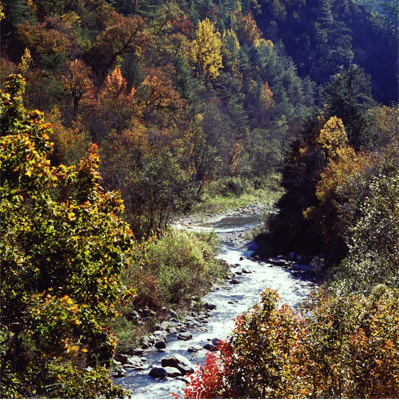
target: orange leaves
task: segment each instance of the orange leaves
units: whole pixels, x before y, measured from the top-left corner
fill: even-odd
[[[242,16],[238,22],[238,29],[240,41],[249,45],[253,45],[257,46],[261,37],[262,33],[257,26],[256,22],[253,17],[252,13],[248,13],[246,16]]]
[[[174,111],[174,112],[183,107],[183,102],[173,87],[170,77],[171,71],[160,68],[148,68],[146,71],[147,75],[140,88],[140,93],[139,106],[144,119],[148,120],[152,115],[158,111]]]
[[[124,96],[127,102],[132,101],[134,95],[137,90],[133,87],[128,90],[127,81],[123,77],[120,68],[116,68],[112,73],[107,76],[104,86],[103,92],[103,96],[114,100],[122,96]]]
[[[74,61],[68,63],[66,72],[63,77],[64,87],[67,92],[72,96],[74,103],[74,108],[77,108],[78,104],[82,98],[85,93],[89,92],[92,88],[92,82],[90,77],[91,69],[84,64],[84,62],[76,58]]]
[[[379,286],[370,297],[351,296],[329,297],[323,292],[315,293],[300,315],[287,306],[278,307],[276,292],[266,290],[262,295],[262,303],[236,320],[236,326],[229,341],[220,348],[220,360],[212,355],[194,376],[185,391],[185,398],[388,398],[395,397],[399,388],[399,362],[397,356],[399,346],[397,309],[399,305],[399,292]]]
[[[269,87],[268,82],[266,82],[262,87],[259,100],[260,104],[264,111],[268,110],[273,104],[273,93]]]

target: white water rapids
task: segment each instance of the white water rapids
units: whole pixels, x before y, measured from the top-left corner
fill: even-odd
[[[150,367],[160,367],[162,358],[178,353],[190,359],[195,366],[199,362],[203,362],[207,351],[203,350],[196,353],[189,353],[187,349],[195,345],[202,345],[209,342],[209,339],[217,338],[222,339],[227,337],[234,326],[233,318],[248,310],[252,305],[260,299],[260,294],[266,287],[277,290],[283,303],[295,307],[309,295],[314,284],[310,282],[294,277],[288,270],[265,263],[248,259],[255,248],[245,247],[241,248],[230,241],[231,236],[241,236],[259,223],[258,217],[251,214],[237,216],[215,218],[203,226],[190,226],[190,229],[201,230],[213,230],[221,236],[222,246],[219,257],[231,265],[240,264],[233,268],[231,272],[240,271],[245,268],[253,272],[234,277],[241,283],[233,285],[228,281],[223,285],[218,287],[203,298],[203,302],[214,304],[217,308],[212,311],[213,315],[206,324],[207,332],[192,332],[193,338],[187,341],[177,340],[176,335],[169,335],[165,352],[159,352],[153,349],[144,354]],[[172,393],[182,394],[182,390],[185,385],[183,381],[172,378],[157,380],[149,376],[150,368],[142,371],[128,370],[128,376],[113,380],[131,392],[134,399],[172,399]],[[242,257],[246,258],[240,261]]]

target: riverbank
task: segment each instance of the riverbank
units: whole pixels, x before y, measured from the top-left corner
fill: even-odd
[[[129,349],[128,354],[118,358],[120,375],[115,381],[132,392],[134,398],[171,398],[171,392],[180,393],[185,384],[183,376],[174,370],[168,371],[165,366],[174,362],[176,367],[179,360],[169,361],[176,357],[190,368],[194,368],[195,362],[203,362],[207,352],[214,350],[219,339],[226,338],[234,325],[233,318],[244,312],[259,299],[259,294],[267,287],[278,290],[283,301],[294,307],[306,298],[315,284],[296,275],[292,262],[286,260],[288,265],[280,266],[264,260],[251,258],[255,243],[246,241],[246,232],[262,222],[259,216],[263,209],[261,205],[253,205],[243,209],[232,211],[227,215],[209,217],[200,224],[192,217],[180,222],[180,227],[189,227],[191,231],[203,230],[216,232],[221,239],[221,249],[218,257],[229,269],[229,273],[225,280],[214,287],[212,291],[203,298],[202,303],[193,301],[186,313],[177,313],[171,309],[163,322],[154,327],[153,333],[142,340],[139,347]]]

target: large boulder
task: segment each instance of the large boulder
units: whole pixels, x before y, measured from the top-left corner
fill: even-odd
[[[210,343],[207,343],[203,345],[203,347],[205,350],[212,351],[217,351],[217,346],[214,345]]]
[[[158,350],[166,348],[166,342],[162,340],[158,341],[155,344],[155,346]]]
[[[155,367],[150,370],[149,375],[154,378],[158,378],[162,379],[166,378],[167,374],[167,371],[163,368]]]
[[[161,362],[162,367],[171,367],[176,368],[184,375],[188,373],[191,374],[195,371],[192,365],[188,359],[182,355],[176,354],[176,355],[162,359]]]

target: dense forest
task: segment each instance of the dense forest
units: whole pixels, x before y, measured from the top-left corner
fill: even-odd
[[[301,254],[313,261],[325,288],[314,295],[301,316],[279,305],[276,294],[266,290],[260,304],[239,319],[231,340],[221,345],[219,362],[211,355],[186,392],[187,397],[267,398],[300,397],[383,397],[397,395],[399,378],[397,320],[399,273],[399,214],[398,3],[392,0],[371,1],[361,0],[2,0],[0,4],[1,35],[0,174],[1,191],[0,222],[0,393],[1,397],[82,398],[126,396],[108,377],[114,352],[135,342],[149,327],[138,326],[128,316],[139,307],[155,317],[172,304],[184,307],[193,296],[207,292],[215,279],[225,276],[227,267],[214,258],[218,243],[213,234],[176,233],[167,229],[173,219],[216,196],[236,197],[248,192],[284,190],[257,241],[259,256]]]

